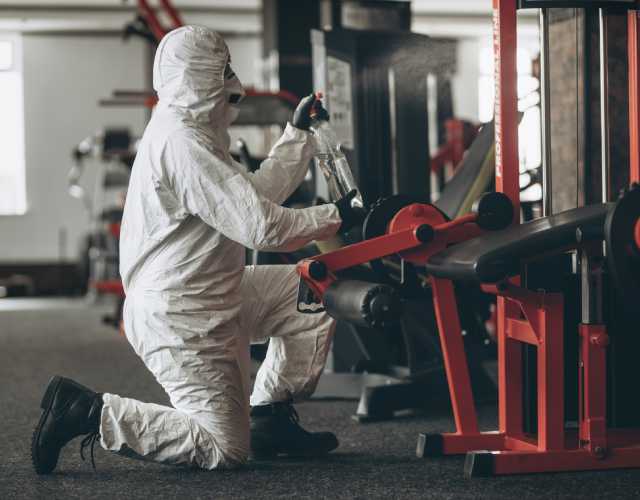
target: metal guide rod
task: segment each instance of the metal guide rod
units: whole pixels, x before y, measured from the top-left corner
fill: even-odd
[[[640,55],[640,43],[638,30],[640,25],[637,10],[630,10],[628,13],[628,44],[629,74],[629,119],[630,141],[630,184],[636,182],[640,182],[640,89],[639,85]]]
[[[392,174],[391,178],[392,188],[392,194],[396,195],[400,192],[399,179],[399,172],[397,148],[397,118],[396,95],[396,81],[394,69],[390,67],[388,70],[389,107],[391,150],[391,170]]]
[[[541,77],[540,81],[541,97],[542,157],[542,175],[543,197],[542,216],[548,216],[553,214],[552,197],[552,166],[551,147],[550,98],[549,33],[549,14],[548,9],[542,8],[540,11],[540,49]]]
[[[602,202],[608,202],[610,197],[610,139],[609,94],[608,67],[608,50],[607,15],[605,9],[601,8],[599,11],[599,19],[600,63],[600,96],[601,118],[601,160],[602,182]]]
[[[605,9],[601,8],[599,12],[599,37],[600,81],[601,141],[601,157],[602,187],[601,194],[603,203],[609,201],[611,191],[610,186],[610,138],[608,62],[608,48],[607,17]],[[581,310],[582,324],[598,324],[602,322],[602,298],[603,287],[600,264],[594,263],[594,257],[586,250],[582,250],[580,254],[581,260]],[[588,203],[592,203],[597,200],[584,200]]]
[[[594,264],[587,250],[580,250],[581,274],[581,322],[584,324],[598,324],[602,323],[603,317],[603,279],[601,266]]]

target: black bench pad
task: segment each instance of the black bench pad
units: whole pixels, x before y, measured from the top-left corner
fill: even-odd
[[[530,260],[541,254],[569,247],[577,243],[576,232],[580,229],[583,241],[603,238],[605,217],[614,204],[599,204],[570,210],[498,231],[487,233],[479,237],[452,246],[430,258],[426,265],[427,273],[440,278],[463,281],[474,281],[482,283],[494,283],[507,277],[519,274],[522,260]]]

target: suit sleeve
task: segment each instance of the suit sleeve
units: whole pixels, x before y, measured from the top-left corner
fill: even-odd
[[[310,133],[296,128],[289,123],[286,127],[284,133],[271,150],[268,156],[261,164],[260,168],[254,172],[249,174],[249,178],[259,193],[280,206],[294,192],[303,181],[314,153],[315,147]]]
[[[246,176],[220,159],[194,139],[186,135],[176,135],[167,140],[161,159],[172,189],[181,204],[188,213],[200,217],[203,221],[229,238],[249,248],[265,251],[293,251],[316,239],[325,239],[335,234],[342,223],[336,206],[331,204],[301,209],[283,208],[268,198],[265,191],[257,188]],[[277,195],[278,199],[287,192],[282,189]]]

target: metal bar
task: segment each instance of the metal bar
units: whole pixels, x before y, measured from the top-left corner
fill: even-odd
[[[522,363],[522,343],[508,337],[506,323],[508,319],[520,316],[520,308],[513,302],[501,296],[497,296],[497,303],[498,312],[497,319],[498,341],[498,381],[499,411],[499,431],[505,435],[514,436],[522,435],[523,426],[522,407],[523,368]]]
[[[389,94],[388,98],[389,110],[390,138],[391,146],[391,163],[390,167],[391,171],[391,182],[392,194],[396,195],[400,193],[400,187],[399,183],[400,179],[398,160],[397,126],[398,122],[396,100],[396,79],[394,70],[391,66],[388,70],[388,90]]]
[[[541,106],[542,148],[542,174],[543,196],[542,216],[548,216],[553,214],[552,177],[551,134],[550,92],[549,37],[549,22],[548,9],[540,9],[540,51],[541,73]]]
[[[440,338],[456,428],[458,434],[478,434],[478,425],[468,366],[457,307],[457,302],[452,281],[436,278],[432,278],[433,299]]]
[[[417,223],[408,229],[393,230],[388,234],[343,247],[337,250],[314,257],[312,260],[323,262],[332,271],[337,271],[390,255],[415,249],[411,256],[405,256],[412,262],[416,260],[423,262],[430,256],[440,251],[449,244],[470,239],[482,234],[482,230],[474,223],[477,219],[477,214],[468,214],[452,221],[432,226],[436,236],[428,242],[421,241],[418,236],[418,231],[421,224]],[[429,220],[425,219],[425,226]]]
[[[603,312],[603,279],[601,265],[593,262],[594,256],[588,250],[584,249],[580,252],[581,272],[581,297],[582,323],[589,324],[598,324],[602,322]]]
[[[140,98],[144,99],[156,96],[155,92],[146,90],[121,90],[117,89],[112,92],[112,97],[117,98]]]
[[[425,244],[415,236],[415,229],[409,229],[367,240],[347,246],[332,252],[321,255],[313,259],[325,263],[328,268],[332,271],[337,271],[396,253],[414,248]]]
[[[515,318],[508,318],[506,323],[507,335],[512,339],[524,343],[534,345],[538,344],[539,340],[534,330],[528,321]]]
[[[462,225],[476,222],[479,216],[475,213],[471,213],[457,218],[451,221],[445,222],[434,227],[434,230],[439,233],[445,232],[453,228],[458,227]]]
[[[493,0],[493,22],[495,81],[495,139],[496,191],[505,193],[511,199],[514,209],[514,223],[519,223],[520,217],[518,134],[517,89],[517,19],[516,0]],[[522,406],[520,398],[522,387],[522,375],[521,344],[506,335],[506,317],[516,305],[505,302],[505,297],[497,297],[499,405],[499,432],[511,435],[520,435],[522,431]]]
[[[505,436],[505,447],[507,450],[518,451],[516,450],[525,451],[537,451],[538,449],[537,441],[527,436],[524,435],[517,438],[512,436]]]
[[[99,106],[104,107],[124,107],[128,106],[137,107],[141,107],[141,106],[149,108],[153,107],[154,103],[148,98],[143,99],[141,98],[108,98],[104,99],[100,99],[98,102]]]
[[[538,449],[541,451],[565,449],[564,424],[564,338],[563,298],[561,294],[546,294],[544,308],[538,309],[540,329],[537,333],[540,339],[537,349],[537,380],[538,402]]]
[[[166,33],[166,31],[160,22],[155,12],[150,6],[146,0],[138,0],[138,8],[141,14],[147,22],[152,33],[158,42],[163,38]]]
[[[628,13],[628,56],[629,78],[629,119],[630,141],[630,184],[636,183],[640,183],[640,77],[639,73],[640,67],[640,49],[639,22],[638,18],[639,12],[631,9]]]
[[[519,182],[518,129],[517,90],[517,31],[516,0],[493,0],[494,57],[495,67],[495,123],[496,175],[496,190],[505,193],[512,201],[514,208],[514,223],[519,223],[520,215]]]
[[[599,11],[599,23],[600,27],[599,31],[600,51],[600,96],[601,118],[601,158],[602,180],[602,202],[605,203],[609,201],[611,191],[610,186],[610,135],[609,124],[610,122],[609,111],[608,51],[608,37],[607,28],[608,26],[606,10],[602,8]]]
[[[484,432],[475,434],[470,433],[460,434],[449,433],[441,434],[442,440],[442,451],[444,455],[458,455],[475,450],[504,450],[506,437],[503,434],[495,432]]]
[[[161,5],[167,14],[170,18],[173,24],[173,28],[178,28],[184,25],[184,23],[179,13],[175,7],[171,4],[170,0],[160,0]]]
[[[516,451],[496,452],[492,453],[494,462],[493,475],[572,471],[601,470],[621,468],[636,468],[640,466],[640,447],[636,442],[632,444],[608,450],[609,455],[604,459],[595,455],[584,449],[559,450],[543,452],[531,451]]]
[[[462,120],[454,119],[449,119],[445,124],[448,137],[448,141],[452,146],[452,165],[455,169],[464,157],[465,149],[465,124]]]
[[[605,325],[590,325],[580,324],[579,329],[581,340],[581,347],[580,358],[582,366],[581,389],[580,394],[582,402],[581,407],[581,415],[579,432],[581,441],[585,442],[592,453],[603,454],[607,446],[606,401],[606,347],[609,341]]]
[[[608,72],[608,49],[607,16],[605,9],[599,9],[599,47],[600,69],[601,153],[601,197],[603,202],[608,202],[611,195],[610,180],[610,146]],[[581,277],[581,322],[585,324],[599,324],[602,320],[602,298],[603,288],[601,270],[598,264],[594,262],[594,257],[600,257],[587,249],[583,249],[580,253]],[[588,204],[596,202],[588,194],[587,182],[585,178],[585,190],[584,203]]]

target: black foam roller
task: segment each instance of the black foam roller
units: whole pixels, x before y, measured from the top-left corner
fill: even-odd
[[[324,305],[327,312],[333,318],[361,326],[373,328],[383,328],[388,325],[399,321],[401,313],[401,304],[399,296],[393,288],[387,285],[355,280],[338,280],[331,284],[324,294]]]

